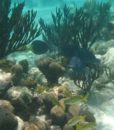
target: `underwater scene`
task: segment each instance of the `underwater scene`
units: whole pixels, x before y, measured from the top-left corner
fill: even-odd
[[[114,1],[112,0],[0,0],[0,130],[114,130]]]

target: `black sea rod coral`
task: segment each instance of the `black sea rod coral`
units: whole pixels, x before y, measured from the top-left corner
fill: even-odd
[[[38,37],[40,33],[40,28],[39,30],[38,25],[35,24],[35,19],[37,12],[32,10],[30,10],[25,13],[23,13],[24,4],[23,2],[15,5],[11,8],[11,0],[0,0],[0,58],[2,58],[15,51],[19,48],[25,45],[30,43],[32,41],[37,37]]]

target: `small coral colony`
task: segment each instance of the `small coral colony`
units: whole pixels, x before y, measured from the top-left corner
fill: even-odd
[[[14,113],[23,119],[29,122],[30,117],[36,112],[40,115],[45,114],[47,118],[51,120],[50,125],[59,126],[61,130],[86,130],[95,123],[95,120],[91,113],[87,110],[81,110],[77,115],[73,115],[72,111],[76,105],[77,99],[81,102],[85,102],[85,98],[82,97],[85,96],[90,92],[93,82],[98,78],[106,71],[107,76],[110,76],[110,72],[109,68],[104,65],[95,55],[92,47],[97,40],[105,39],[106,37],[104,30],[107,31],[108,30],[107,26],[109,22],[112,17],[110,9],[111,7],[111,2],[99,3],[94,0],[92,1],[86,1],[81,7],[77,7],[77,5],[72,6],[65,5],[61,8],[57,7],[54,13],[51,13],[52,22],[48,23],[43,19],[41,18],[37,22],[36,15],[37,17],[37,12],[33,10],[23,11],[25,4],[24,2],[18,3],[11,6],[11,0],[0,0],[0,67],[1,71],[0,72],[2,76],[10,73],[11,79],[9,78],[7,79],[12,81],[5,84],[5,89],[0,90],[0,98],[10,101],[14,108],[15,108]],[[35,55],[46,54],[39,59],[35,61],[35,65],[42,79],[44,75],[46,82],[37,76],[37,72],[33,75],[29,73],[30,68],[27,59],[22,60],[17,63],[14,61],[6,59],[8,55],[18,51],[21,54],[22,51],[32,51]],[[79,89],[79,93],[75,94],[71,90],[67,88],[61,83],[59,83],[59,78],[63,78],[72,80],[77,88]],[[37,130],[42,130],[38,124],[42,122],[34,121],[34,124],[30,123],[25,123],[24,130],[36,130],[35,125],[38,127]],[[13,123],[10,130],[14,130],[16,123],[12,116],[12,111],[8,112],[11,119]],[[13,91],[18,93],[19,100],[13,98],[14,94]],[[8,130],[4,126],[0,124],[0,130]],[[2,107],[3,113],[7,113]],[[39,40],[39,37],[42,37],[42,40]],[[44,128],[43,130],[48,130],[48,128]],[[17,86],[22,86],[21,88]],[[8,120],[6,118],[6,123]],[[49,130],[52,128],[50,126]],[[57,93],[54,95],[53,93]],[[19,97],[20,93],[21,97]],[[12,122],[8,122],[9,124]],[[86,122],[85,124],[82,122]]]

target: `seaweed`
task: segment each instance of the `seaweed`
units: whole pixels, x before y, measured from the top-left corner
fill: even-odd
[[[56,8],[56,10],[55,15],[53,12],[52,15],[52,24],[46,24],[42,18],[41,18],[39,22],[43,31],[42,36],[43,34],[43,38],[52,48],[57,49],[58,53],[67,57],[70,57],[74,55],[77,49],[82,48],[90,49],[91,47],[99,37],[100,33],[104,26],[108,23],[110,15],[110,2],[104,3],[98,3],[94,1],[94,3],[92,2],[86,2],[82,7],[78,8],[77,7],[71,8],[66,5],[62,8],[64,9],[58,8]]]
[[[57,8],[55,13],[56,14],[52,13],[52,23],[50,24],[46,24],[43,19],[40,19],[39,23],[43,31],[42,32],[43,38],[50,46],[53,51],[57,51],[59,55],[63,56],[67,58],[71,64],[70,63],[70,67],[72,70],[72,78],[77,86],[79,86],[83,92],[83,94],[87,94],[87,92],[89,92],[94,81],[95,80],[105,71],[106,71],[106,66],[103,65],[99,59],[97,59],[91,50],[91,48],[96,41],[100,39],[100,36],[103,28],[106,26],[110,19],[110,9],[111,5],[110,1],[103,3],[99,3],[95,0],[91,1],[84,3],[83,7],[77,8],[75,5],[74,8],[69,7],[66,5],[61,9],[62,8]],[[71,60],[74,58],[76,60]]]
[[[37,24],[35,24],[35,19],[37,12],[32,10],[28,10],[25,14],[24,12],[23,14],[24,2],[16,4],[11,8],[11,0],[0,0],[0,58],[2,58],[15,51],[21,47],[22,47],[28,44],[32,41],[37,37],[40,35],[40,31],[41,31]]]

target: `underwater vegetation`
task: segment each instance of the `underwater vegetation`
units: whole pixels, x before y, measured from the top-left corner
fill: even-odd
[[[106,117],[113,117],[112,110],[107,107],[108,105],[113,106],[113,85],[111,81],[114,81],[114,68],[113,70],[114,62],[114,48],[108,49],[104,51],[105,55],[98,54],[99,60],[92,49],[98,39],[97,45],[102,43],[99,39],[103,36],[102,30],[106,27],[107,29],[107,23],[111,22],[110,17],[110,3],[96,3],[95,0],[88,0],[91,2],[87,2],[81,7],[71,7],[66,5],[62,8],[57,8],[55,13],[52,13],[52,23],[46,24],[44,20],[40,18],[40,27],[39,23],[35,24],[35,19],[36,13],[33,11],[28,11],[27,13],[23,13],[24,3],[17,4],[12,7],[8,1],[11,2],[10,0],[5,0],[0,2],[0,11],[6,12],[9,8],[9,13],[0,14],[0,53],[0,130],[95,130],[104,129],[104,124],[106,129],[111,128],[113,123],[113,118],[108,121],[105,119],[111,119]],[[6,55],[18,50],[18,52],[8,56]],[[111,78],[107,77],[109,74],[111,70]],[[93,112],[94,110],[97,116],[94,116]],[[22,51],[23,47],[28,50]],[[111,41],[104,42],[105,45]],[[44,55],[38,55],[44,53],[48,52]],[[95,91],[90,93],[89,94],[90,90]],[[43,40],[40,36],[38,35],[43,36]],[[71,82],[74,81],[75,85]],[[91,108],[92,112],[88,109]],[[114,39],[113,41],[110,43],[114,43]],[[106,127],[110,125],[110,128]],[[104,114],[108,115],[105,117]],[[110,67],[110,70],[107,68]]]
[[[53,46],[57,49],[59,54],[69,57],[70,55],[70,57],[74,56],[75,52],[80,48],[84,48],[89,50],[91,47],[99,37],[101,31],[108,21],[109,20],[110,12],[110,3],[96,3],[86,2],[82,7],[78,8],[77,7],[71,8],[66,5],[62,8],[64,9],[58,8],[56,8],[56,14],[52,13],[52,24],[46,24],[44,20],[42,19],[41,18],[39,22],[43,30],[42,32],[43,38],[44,40]],[[102,20],[103,22],[103,23],[101,22]]]
[[[52,14],[52,23],[50,24],[46,24],[44,20],[41,18],[39,22],[42,29],[43,40],[49,44],[50,44],[52,51],[57,51],[59,56],[63,56],[67,58],[69,62],[68,68],[69,66],[72,70],[71,78],[74,80],[75,84],[79,86],[83,91],[85,93],[86,93],[91,90],[90,89],[94,80],[98,78],[105,70],[101,62],[97,59],[93,53],[92,54],[91,48],[93,45],[100,37],[102,29],[106,26],[109,21],[110,17],[110,10],[111,4],[110,2],[102,3],[98,3],[95,1],[91,1],[89,2],[85,2],[85,3],[82,7],[78,8],[74,6],[74,8],[71,8],[66,5],[65,5],[62,10],[61,8],[56,8],[56,12]]]
[[[32,10],[30,10],[23,14],[24,2],[17,4],[15,4],[11,9],[11,0],[0,0],[0,58],[2,58],[15,51],[21,47],[28,44],[32,41],[37,37],[38,37],[40,33],[40,29],[39,29],[37,24],[35,24],[35,19],[37,12]]]
[[[40,54],[44,53],[48,51],[51,53],[53,52],[57,52],[56,57],[65,57],[66,61],[65,66],[54,62],[52,58],[51,62],[48,58],[41,59],[37,65],[37,66],[43,73],[47,79],[49,84],[54,84],[58,82],[58,78],[63,75],[64,71],[70,69],[70,78],[74,80],[74,83],[78,86],[83,90],[85,94],[91,89],[92,83],[107,69],[101,62],[94,54],[91,50],[91,48],[95,42],[99,39],[103,29],[106,26],[110,19],[110,9],[111,5],[110,1],[105,3],[98,3],[95,1],[84,2],[86,3],[81,7],[70,7],[66,5],[62,8],[56,8],[56,12],[51,14],[52,16],[52,23],[48,24],[41,18],[38,24],[35,23],[35,19],[37,12],[32,10],[30,10],[23,14],[24,2],[15,5],[11,8],[11,0],[1,0],[0,3],[0,43],[0,58],[3,58],[9,54],[13,52],[30,43],[32,43],[31,45],[32,51],[36,54]],[[27,73],[26,66],[27,66],[26,62],[21,63]],[[41,34],[44,40],[35,40]],[[63,70],[64,66],[65,70]],[[40,25],[40,27],[37,26]]]

